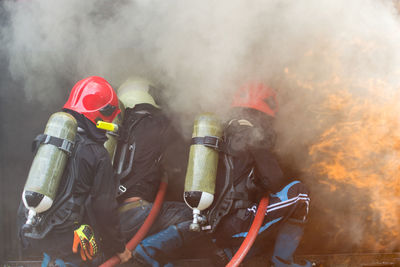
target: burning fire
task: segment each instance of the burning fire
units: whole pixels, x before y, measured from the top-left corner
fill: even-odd
[[[311,169],[322,178],[320,182],[329,185],[332,192],[338,190],[338,185],[350,185],[366,191],[370,194],[371,202],[366,204],[376,213],[370,215],[376,217],[365,219],[378,224],[380,228],[379,235],[372,233],[371,241],[376,241],[371,246],[376,246],[379,250],[395,246],[399,242],[400,218],[400,119],[395,101],[386,105],[372,103],[367,99],[356,99],[346,92],[339,92],[338,94],[330,95],[324,104],[328,110],[337,111],[345,111],[346,116],[323,132],[317,142],[310,147],[309,153],[313,160]],[[354,207],[355,211],[362,207]]]
[[[371,233],[364,233],[366,246],[382,250],[393,248],[399,242],[400,218],[400,120],[396,101],[389,102],[385,105],[381,103],[373,103],[369,99],[357,98],[344,90],[335,94],[329,95],[326,101],[323,105],[326,109],[335,113],[341,118],[331,126],[327,128],[310,148],[309,153],[313,161],[310,169],[320,177],[320,182],[329,186],[331,191],[336,191],[342,185],[350,185],[365,191],[370,197],[370,203],[361,202],[357,205],[368,205],[374,213],[366,217],[365,221],[376,225],[378,229]],[[357,210],[362,210],[366,207],[354,206],[354,216],[358,215]],[[350,201],[349,205],[355,204]]]
[[[306,171],[313,178],[307,182],[313,183],[314,194],[320,194],[319,203],[317,203],[337,228],[331,241],[335,243],[339,239],[345,239],[352,243],[355,250],[362,251],[366,250],[391,252],[399,249],[400,245],[400,96],[395,93],[385,96],[382,92],[397,92],[393,87],[387,90],[390,85],[380,80],[370,79],[356,82],[352,81],[352,87],[336,75],[332,75],[328,82],[315,82],[300,79],[287,68],[284,71],[288,78],[293,79],[298,87],[313,91],[318,89],[325,90],[323,100],[310,111],[316,116],[316,123],[319,133],[309,146],[309,151],[310,162],[307,166]],[[355,93],[362,91],[363,95]]]

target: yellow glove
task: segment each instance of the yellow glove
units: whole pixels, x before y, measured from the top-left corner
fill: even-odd
[[[80,244],[80,253],[82,260],[86,261],[87,259],[92,260],[93,257],[97,255],[98,249],[94,236],[94,233],[92,229],[89,225],[81,225],[79,228],[74,231],[74,238],[72,250],[74,254],[78,252],[78,247]]]

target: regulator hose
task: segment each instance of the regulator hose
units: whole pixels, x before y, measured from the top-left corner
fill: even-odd
[[[264,196],[260,201],[254,220],[249,230],[247,235],[243,241],[240,247],[231,260],[226,266],[227,267],[235,267],[239,266],[247,254],[254,242],[257,236],[257,235],[262,223],[265,216],[265,212],[269,202],[269,200],[268,196]]]
[[[164,197],[167,189],[168,183],[167,178],[163,178],[161,182],[154,202],[151,210],[149,214],[143,224],[137,232],[132,238],[125,246],[132,252],[140,242],[146,235],[157,217],[163,202]],[[118,265],[120,262],[120,258],[116,255],[115,255],[101,265],[99,267],[112,267]]]

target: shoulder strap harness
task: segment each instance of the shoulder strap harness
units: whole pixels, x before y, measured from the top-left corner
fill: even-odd
[[[33,226],[32,232],[26,233],[25,236],[36,239],[43,239],[56,225],[58,229],[70,227],[75,224],[79,224],[83,217],[84,209],[83,205],[84,199],[80,199],[74,198],[72,194],[77,174],[77,168],[78,168],[75,156],[78,152],[84,142],[93,142],[89,140],[85,141],[78,133],[75,139],[76,142],[71,151],[70,158],[67,164],[68,172],[65,171],[61,180],[54,203],[48,211],[38,214],[36,223]],[[43,138],[39,139],[37,137],[34,141],[39,140],[43,140]],[[56,140],[54,137],[49,140]]]
[[[224,131],[225,134],[224,139],[225,141],[223,147],[220,151],[223,152],[223,160],[225,168],[224,186],[218,197],[214,202],[212,206],[206,214],[209,225],[205,228],[210,232],[214,232],[222,218],[233,211],[237,211],[236,215],[241,218],[244,218],[247,208],[251,206],[254,203],[250,200],[247,188],[250,180],[252,180],[254,175],[254,169],[250,168],[247,176],[234,177],[233,170],[234,172],[233,160],[234,154],[229,149],[229,144],[230,140],[227,140],[226,131],[231,125],[237,123],[251,127],[254,126],[246,120],[231,120]]]
[[[128,176],[132,169],[135,152],[136,145],[135,140],[134,130],[141,120],[147,117],[151,117],[151,113],[143,110],[139,111],[134,111],[134,109],[128,108],[125,111],[125,116],[124,120],[122,124],[122,130],[118,145],[114,163],[114,167],[116,168],[117,176],[120,183],[117,194],[117,196],[120,196],[126,192],[126,190],[136,182],[134,179],[127,179],[123,182],[121,181]]]

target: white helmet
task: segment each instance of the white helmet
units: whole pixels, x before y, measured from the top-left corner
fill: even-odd
[[[155,86],[151,82],[145,79],[138,77],[130,77],[118,88],[117,93],[119,100],[123,103],[126,108],[133,108],[137,104],[145,103],[150,104],[156,108],[160,108],[155,102],[153,97],[149,93],[149,89]]]

